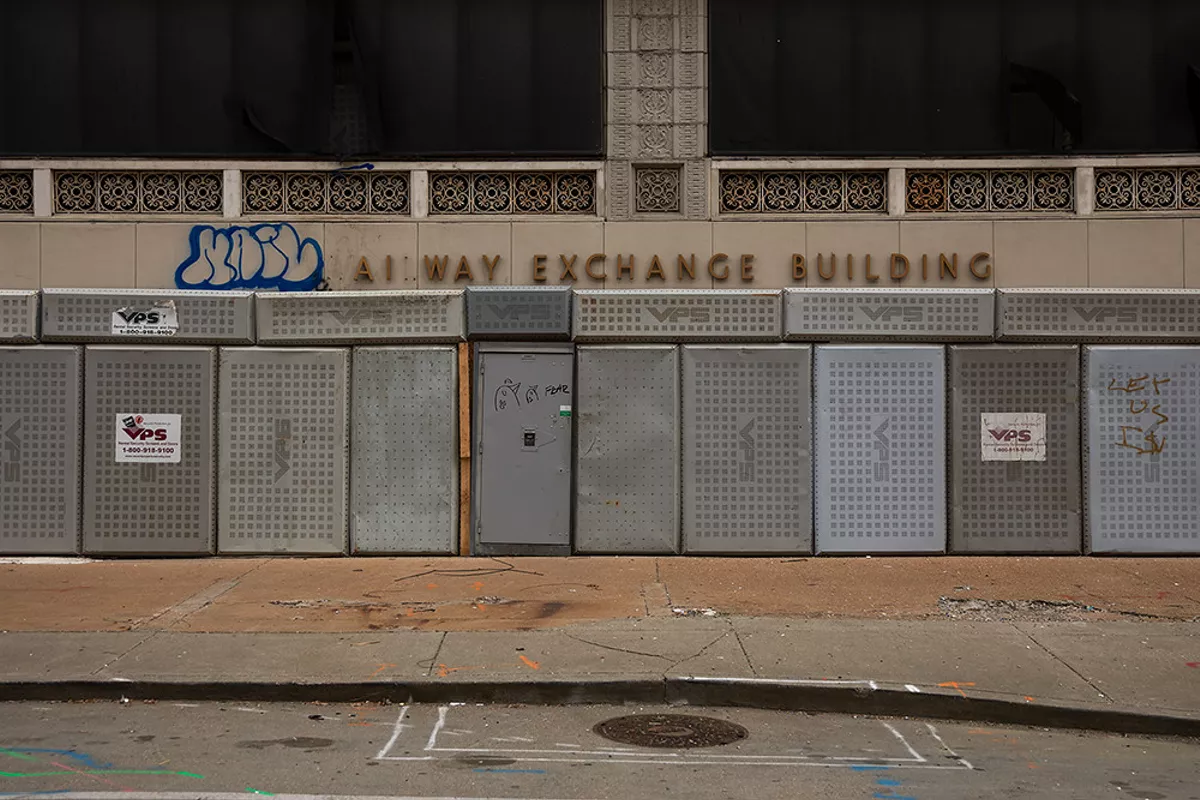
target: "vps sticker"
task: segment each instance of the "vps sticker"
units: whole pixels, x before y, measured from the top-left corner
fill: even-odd
[[[981,456],[983,461],[1046,461],[1046,422],[1044,413],[981,413]]]
[[[116,463],[181,463],[181,415],[175,414],[145,415],[137,414],[116,414]]]
[[[150,306],[136,306],[121,308],[113,312],[111,330],[113,335],[144,336],[175,336],[179,328],[177,311],[173,300],[157,302]]]

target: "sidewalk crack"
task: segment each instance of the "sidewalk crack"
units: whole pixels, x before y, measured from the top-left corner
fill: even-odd
[[[588,640],[582,638],[563,631],[563,635],[572,640],[585,644],[612,651],[661,659],[669,661],[669,657],[658,654],[607,645]]]
[[[756,667],[750,658],[739,632],[736,627],[732,627],[732,631],[750,670],[754,677],[760,677]]]
[[[685,662],[698,658],[715,645],[731,634],[733,630],[731,625],[729,629],[702,647],[694,653],[670,664],[664,672],[664,678],[670,671],[675,669]]]
[[[1106,701],[1111,702],[1113,700],[1094,683],[1070,664],[1049,649],[1040,642],[1029,632],[1022,630],[1013,623],[1009,623],[1012,627],[1027,638],[1040,649],[1056,661],[1061,664],[1091,688],[1102,698]]]
[[[121,661],[137,649],[159,635],[163,631],[150,631],[147,635],[123,652],[117,655],[111,660],[105,663],[89,674],[91,676],[95,676]]]
[[[198,591],[152,616],[130,627],[130,630],[138,630],[147,629],[156,622],[166,619],[161,626],[157,626],[159,631],[173,629],[189,617],[206,608],[222,596],[236,587],[251,574],[265,566],[269,560],[264,559],[234,578],[214,581]]]

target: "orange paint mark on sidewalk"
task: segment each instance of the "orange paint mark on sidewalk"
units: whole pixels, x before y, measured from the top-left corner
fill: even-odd
[[[1034,698],[1031,696],[1024,696],[1024,698],[1027,702],[1032,703],[1036,702]]]
[[[373,678],[389,668],[393,668],[397,666],[397,664],[388,664],[382,663],[378,665],[377,670],[369,677]]]
[[[482,666],[460,667],[448,667],[445,663],[437,665],[438,669],[437,670],[438,677],[446,678],[451,672],[486,669]]]
[[[946,688],[954,688],[963,698],[967,697],[962,687],[974,687],[976,683],[970,682],[946,682],[937,684],[939,687]]]
[[[427,589],[435,589],[439,588],[437,584],[433,583],[428,583],[426,586]]]
[[[476,591],[481,590],[484,586],[484,582],[476,581],[471,587]]]
[[[533,661],[522,654],[518,657],[524,664],[534,670],[539,670],[540,666],[539,662]]]

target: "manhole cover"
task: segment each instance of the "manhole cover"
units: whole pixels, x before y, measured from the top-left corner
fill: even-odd
[[[723,745],[744,739],[748,736],[747,730],[740,725],[714,718],[685,715],[660,714],[656,715],[632,715],[615,718],[598,723],[592,730],[597,734],[612,741],[647,747],[670,748],[693,748]]]

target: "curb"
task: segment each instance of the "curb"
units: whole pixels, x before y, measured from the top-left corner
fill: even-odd
[[[470,681],[343,682],[167,681],[0,681],[0,702],[38,701],[133,700],[243,702],[311,702],[344,703],[370,701],[400,703],[501,703],[539,705],[608,704],[657,704],[741,707],[803,712],[923,718],[1129,734],[1200,737],[1200,716],[1056,701],[1034,703],[973,691],[974,696],[856,682],[854,686],[821,681],[688,677],[626,680]]]

